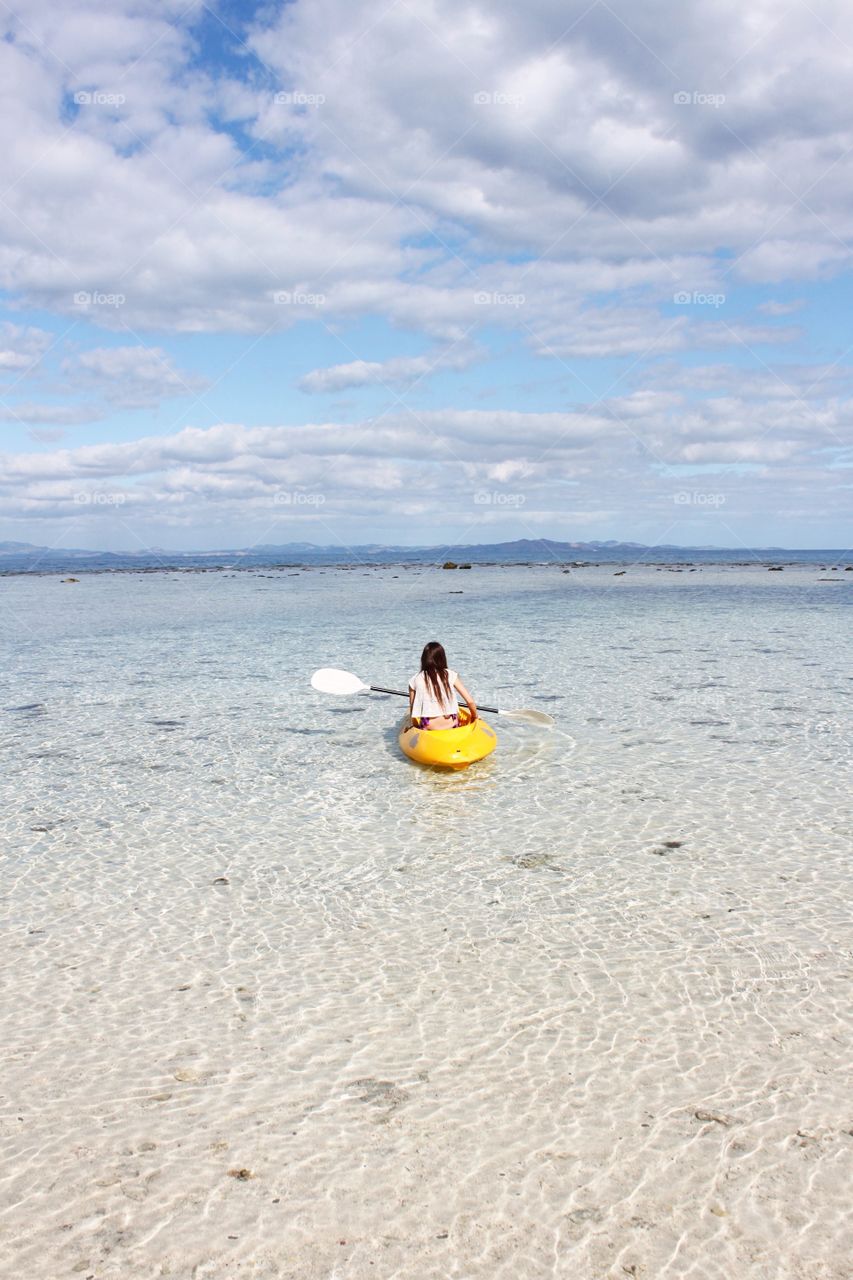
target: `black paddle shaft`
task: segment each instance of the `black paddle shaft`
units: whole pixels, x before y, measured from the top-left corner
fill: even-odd
[[[371,691],[403,697],[408,697],[408,692],[377,686],[369,686]],[[499,709],[495,707],[485,706],[478,706],[478,710],[480,710],[495,714],[500,714]]]

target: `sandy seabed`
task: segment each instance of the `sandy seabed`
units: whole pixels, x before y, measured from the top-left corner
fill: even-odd
[[[80,1276],[88,1280],[296,1280],[691,1277],[701,1280],[847,1280],[853,1274],[850,853],[849,667],[831,616],[801,636],[782,589],[763,618],[709,637],[699,616],[635,614],[630,637],[613,635],[579,680],[581,644],[559,675],[567,639],[559,603],[536,605],[552,689],[572,685],[572,738],[501,726],[501,749],[478,769],[446,778],[396,756],[391,702],[345,702],[327,711],[280,682],[272,652],[234,663],[251,619],[242,595],[191,653],[180,624],[112,631],[93,655],[85,620],[104,615],[92,602],[7,676],[4,805],[3,967],[0,976],[0,1272],[40,1280]],[[294,668],[306,663],[317,634],[299,616]],[[55,686],[31,674],[63,658]],[[61,685],[86,639],[71,690]],[[495,640],[513,654],[511,623]]]

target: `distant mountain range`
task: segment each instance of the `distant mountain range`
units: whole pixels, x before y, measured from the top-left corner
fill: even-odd
[[[614,540],[594,541],[557,541],[545,538],[516,540],[491,544],[428,546],[408,546],[372,544],[346,547],[299,542],[207,551],[173,551],[155,547],[137,551],[114,552],[40,546],[21,542],[0,542],[0,573],[57,572],[68,570],[107,570],[206,569],[282,565],[442,564],[447,561],[462,563],[555,563],[668,562],[690,560],[698,562],[725,563],[784,558],[788,562],[816,563],[842,559],[849,564],[850,554],[827,550],[796,551],[773,547],[731,549],[711,546],[684,547],[672,544],[648,545]]]

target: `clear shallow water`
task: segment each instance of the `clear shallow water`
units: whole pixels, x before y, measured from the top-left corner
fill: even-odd
[[[848,1194],[853,1164],[849,1020],[853,943],[849,906],[851,847],[851,584],[818,583],[816,569],[705,569],[692,574],[499,568],[95,576],[69,586],[47,577],[0,582],[3,882],[1,1263],[33,1276],[332,1277],[849,1276]],[[553,736],[496,721],[501,746],[483,765],[457,776],[420,770],[398,754],[395,729],[403,702],[389,698],[327,699],[307,687],[314,666],[343,665],[371,681],[404,687],[424,640],[438,636],[480,700],[541,707],[559,719]]]

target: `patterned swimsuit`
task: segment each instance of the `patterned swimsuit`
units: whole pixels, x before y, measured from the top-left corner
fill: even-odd
[[[448,717],[427,717],[413,718],[413,726],[419,729],[426,730],[430,729],[431,721],[440,718],[450,718],[452,722],[450,726],[444,727],[459,728],[459,717],[457,712]]]

